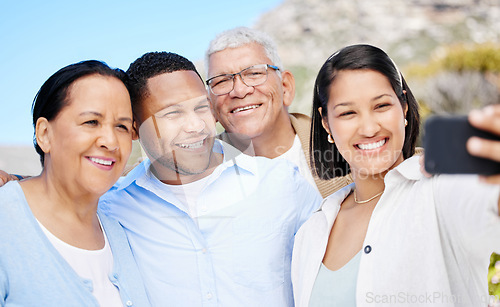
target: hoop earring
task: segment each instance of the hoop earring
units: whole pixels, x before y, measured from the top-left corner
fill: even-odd
[[[334,139],[332,138],[331,134],[328,134],[328,135],[327,139],[329,143],[333,144],[334,143]]]

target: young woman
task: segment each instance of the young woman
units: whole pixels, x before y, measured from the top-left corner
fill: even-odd
[[[325,199],[320,210],[305,223],[296,235],[292,266],[292,277],[296,306],[484,306],[487,301],[487,270],[491,253],[500,251],[499,186],[481,184],[476,176],[435,176],[427,179],[420,171],[419,157],[413,157],[419,126],[418,104],[394,63],[381,49],[367,45],[355,45],[347,47],[332,55],[322,67],[316,79],[313,106],[311,158],[317,174],[326,179],[351,173],[355,182]]]
[[[64,67],[49,78],[40,89],[33,103],[34,145],[41,158],[43,169],[40,175],[20,182],[13,180],[0,189],[0,306],[149,306],[143,284],[132,255],[125,233],[119,224],[100,213],[97,206],[99,197],[109,189],[121,175],[131,151],[131,143],[134,136],[132,111],[129,94],[124,82],[124,71],[110,69],[106,64],[96,61],[86,61]]]

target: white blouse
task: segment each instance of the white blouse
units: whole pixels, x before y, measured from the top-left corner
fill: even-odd
[[[498,209],[500,186],[481,184],[476,176],[460,176],[444,175],[426,178],[420,173],[419,157],[411,157],[385,175],[386,188],[372,214],[363,246],[356,291],[357,306],[486,306],[488,301],[487,274],[491,252],[500,252],[500,219]],[[292,281],[296,306],[307,306],[316,277],[325,252],[330,232],[342,202],[355,186],[351,184],[325,199],[321,208],[301,227],[296,236],[292,262]]]
[[[53,234],[38,221],[41,228],[54,247],[69,264],[77,274],[79,276],[92,282],[93,294],[100,306],[104,306],[108,307],[115,306],[123,306],[118,289],[111,281],[109,277],[113,269],[113,256],[104,229],[101,225],[105,240],[105,246],[99,250],[87,250],[73,246],[61,240]]]

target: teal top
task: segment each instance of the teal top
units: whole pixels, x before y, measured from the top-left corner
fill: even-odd
[[[360,261],[361,257],[361,251],[359,251],[350,261],[341,268],[335,271],[330,270],[322,263],[315,281],[309,303],[309,307],[325,307],[340,306],[345,307],[356,306],[356,287]]]

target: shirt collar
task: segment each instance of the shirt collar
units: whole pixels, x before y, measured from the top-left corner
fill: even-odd
[[[224,158],[222,164],[217,167],[214,171],[220,174],[230,167],[237,167],[237,169],[254,175],[257,173],[257,165],[254,157],[248,156],[229,144],[216,139],[213,148],[213,152],[222,153]],[[146,159],[138,165],[124,177],[121,177],[114,186],[118,190],[125,189],[138,179],[143,178],[146,180],[156,178],[150,171],[151,163],[150,159]]]
[[[400,164],[394,169],[389,172],[386,176],[386,179],[388,179],[388,175],[391,179],[397,172],[399,174],[408,180],[416,181],[420,180],[425,177],[420,170],[420,161],[419,163],[420,156],[416,155],[407,159]]]
[[[335,218],[340,208],[340,205],[344,199],[348,196],[355,187],[354,183],[351,183],[323,200],[322,204],[318,210],[318,211],[322,211],[325,215],[329,225],[332,225]],[[419,156],[414,156],[407,159],[400,164],[386,175],[386,181],[389,180],[390,182],[395,175],[398,174],[408,180],[412,180],[416,181],[422,179],[424,176],[420,170]]]
[[[318,211],[321,211],[324,215],[327,221],[328,226],[331,227],[340,209],[340,205],[344,200],[351,192],[355,186],[353,182],[324,199]]]

